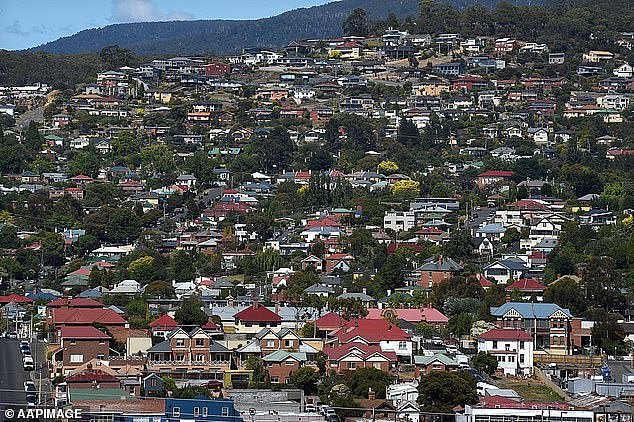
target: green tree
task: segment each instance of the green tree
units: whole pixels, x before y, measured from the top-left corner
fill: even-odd
[[[578,282],[569,277],[563,277],[555,283],[550,283],[544,292],[544,301],[550,303],[554,303],[562,307],[570,310],[573,315],[579,315],[585,311],[587,306],[584,293]]]
[[[346,377],[346,384],[350,389],[353,395],[359,397],[368,397],[368,392],[370,388],[375,393],[377,398],[385,398],[386,387],[393,381],[394,377],[388,373],[372,367],[367,367],[363,368],[359,368],[354,371],[351,371]]]
[[[134,279],[143,284],[145,284],[153,280],[157,273],[157,265],[153,256],[144,256],[137,259],[130,263],[127,267],[130,277]]]
[[[421,410],[429,412],[441,412],[452,413],[454,407],[474,404],[478,402],[478,397],[476,391],[476,380],[468,373],[463,371],[457,372],[432,371],[432,372],[421,377],[418,388],[419,393],[418,402],[421,407]]]
[[[109,241],[116,243],[129,243],[138,237],[141,227],[140,218],[128,208],[117,208],[109,215],[104,234]]]
[[[289,379],[291,384],[298,388],[303,390],[305,394],[310,395],[315,393],[317,389],[317,384],[319,376],[318,371],[311,367],[305,366],[307,367],[302,367],[296,370],[291,373]]]
[[[264,367],[263,361],[260,357],[251,356],[246,360],[245,365],[245,369],[253,371],[252,379],[251,379],[249,387],[261,389],[270,387],[270,383],[268,371]]]
[[[451,317],[447,324],[446,328],[447,332],[457,337],[469,334],[473,323],[473,316],[469,313],[464,312]]]
[[[365,37],[368,36],[369,29],[368,28],[368,18],[367,14],[365,10],[361,8],[358,8],[353,10],[344,22],[342,27],[344,35],[351,36]]]
[[[198,297],[194,296],[182,300],[179,310],[178,308],[173,318],[182,325],[193,326],[201,326],[208,322],[208,316],[203,310],[204,304]]]
[[[473,368],[486,374],[491,375],[496,371],[498,366],[498,362],[496,358],[488,353],[484,352],[480,352],[474,356],[471,361]]]
[[[617,272],[614,260],[610,257],[593,257],[587,264],[582,276],[582,283],[586,293],[586,302],[588,306],[599,307],[607,311],[615,310],[619,311],[625,308],[626,300],[621,290],[623,286],[621,275]]]
[[[261,136],[257,143],[255,148],[260,160],[262,168],[267,172],[276,169],[280,171],[290,164],[290,159],[294,151],[295,145],[292,141],[288,132],[284,127],[276,126],[266,136]]]
[[[410,148],[414,148],[420,145],[420,133],[417,127],[412,121],[405,118],[401,118],[397,135],[397,141],[402,144]]]
[[[173,287],[170,283],[161,280],[157,280],[152,282],[147,285],[144,292],[146,296],[150,297],[161,298],[175,298],[175,292]]]

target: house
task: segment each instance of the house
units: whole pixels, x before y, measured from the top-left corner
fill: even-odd
[[[164,372],[175,372],[191,370],[193,368],[205,368],[228,369],[231,356],[231,352],[219,343],[212,339],[211,335],[201,327],[197,327],[189,332],[182,327],[178,327],[168,334],[167,339],[146,350],[148,358],[147,364],[148,370]]]
[[[416,219],[414,211],[385,211],[384,220],[384,228],[393,230],[397,232],[402,231],[408,231],[416,226]]]
[[[341,346],[351,343],[361,343],[370,346],[378,346],[382,352],[394,352],[399,360],[407,363],[411,362],[413,344],[411,340],[410,335],[393,323],[383,319],[356,319],[347,323],[343,326],[335,331],[329,334],[329,339],[324,350]]]
[[[144,397],[161,397],[165,395],[165,388],[163,379],[158,375],[153,372],[141,379],[141,386],[143,393]]]
[[[602,419],[596,419],[592,410],[579,409],[574,407],[570,403],[554,402],[523,402],[516,399],[509,398],[492,395],[481,400],[479,404],[473,405],[466,405],[462,415],[457,415],[456,420],[460,422],[473,421],[508,420],[511,422],[518,422],[521,420],[541,420],[542,415],[547,415],[549,422],[564,422],[573,419],[578,422],[591,422]]]
[[[552,65],[553,64],[563,64],[565,61],[565,53],[549,53],[548,59],[548,63]]]
[[[419,286],[430,288],[435,285],[446,279],[459,274],[464,269],[460,265],[450,258],[439,256],[430,258],[424,262],[421,266],[416,269],[416,272],[420,273],[420,278],[418,282]]]
[[[479,190],[485,190],[491,187],[502,185],[509,182],[515,173],[511,171],[497,170],[490,170],[479,174],[476,178],[476,184]]]
[[[497,320],[498,328],[507,328],[520,329],[529,333],[534,342],[534,350],[544,350],[552,354],[569,354],[572,345],[570,322],[572,318],[570,311],[551,303],[532,303],[508,302],[498,307],[490,308],[491,315]]]
[[[168,314],[163,314],[158,318],[148,324],[152,337],[162,337],[167,340],[167,337],[173,330],[179,326],[178,322]]]
[[[422,356],[420,355],[414,356],[415,372],[415,377],[417,378],[422,375],[426,375],[433,371],[453,372],[459,370],[460,364],[455,360],[441,353],[437,353],[431,356]]]
[[[329,312],[317,319],[315,322],[316,327],[319,332],[326,333],[337,330],[345,325],[348,321],[343,318],[337,314],[333,312]]]
[[[533,338],[526,331],[519,329],[503,328],[501,329],[492,329],[479,336],[478,341],[478,352],[484,352],[492,355],[498,360],[498,370],[509,376],[522,376],[527,377],[532,376],[533,368]]]
[[[594,230],[598,230],[600,227],[612,225],[616,225],[617,221],[616,215],[610,211],[597,209],[593,209],[588,211],[584,214],[579,217],[579,221],[580,225],[591,226]]]
[[[60,341],[59,347],[52,352],[51,357],[51,362],[55,370],[56,375],[66,375],[74,369],[93,359],[102,360],[107,360],[110,354],[110,336],[92,326],[79,326],[75,327],[68,326],[61,328],[61,333],[59,337]]]
[[[450,62],[448,63],[444,63],[438,64],[433,67],[434,72],[441,75],[446,76],[452,76],[456,77],[466,72],[466,67],[463,63],[457,62]]]
[[[339,373],[346,371],[355,370],[359,368],[372,367],[386,372],[390,372],[396,367],[397,359],[395,352],[382,350],[380,346],[364,344],[363,342],[353,342],[346,344],[330,348],[325,348],[324,352],[327,356],[329,368]]]
[[[239,334],[255,334],[259,332],[264,328],[275,328],[280,327],[282,319],[278,314],[261,305],[256,300],[253,305],[237,313],[233,316],[235,321],[235,332]]]
[[[483,268],[485,278],[492,279],[498,284],[503,284],[510,280],[519,280],[523,274],[530,270],[522,260],[513,258],[509,258],[507,259],[497,260],[486,265]]]
[[[622,78],[630,78],[634,75],[633,66],[628,63],[624,63],[624,64],[614,69],[613,72],[614,76]]]
[[[441,330],[446,325],[449,320],[445,315],[430,305],[422,308],[394,308],[388,307],[384,309],[376,308],[369,308],[366,318],[369,319],[402,320],[414,324],[425,322],[437,330]]]
[[[285,350],[278,350],[263,357],[263,365],[269,374],[271,384],[288,384],[290,381],[290,375],[295,371],[307,363],[307,357],[305,352],[292,352]]]
[[[534,278],[522,278],[507,286],[505,289],[508,297],[518,291],[521,295],[521,299],[529,301],[534,297],[536,301],[543,301],[543,294],[546,288],[546,286],[542,284]]]
[[[584,53],[582,57],[584,62],[594,63],[598,63],[610,61],[614,59],[614,54],[610,52],[606,51],[588,51],[588,53]]]
[[[216,398],[212,399],[202,396],[198,396],[192,399],[187,399],[169,398],[165,399],[165,411],[161,421],[182,422],[195,420],[198,422],[214,422],[218,421],[233,422],[242,422],[243,418],[235,408],[233,399],[220,399]],[[136,418],[133,420],[140,420],[140,418]]]

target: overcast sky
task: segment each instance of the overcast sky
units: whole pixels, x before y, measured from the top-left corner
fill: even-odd
[[[142,0],[0,0],[0,49],[18,50],[36,46],[61,37],[71,35],[84,29],[100,27],[115,23],[153,21],[207,19],[253,19],[272,16],[288,10],[328,3],[331,0]]]

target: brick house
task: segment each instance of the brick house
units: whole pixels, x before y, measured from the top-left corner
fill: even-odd
[[[290,374],[308,363],[306,353],[302,352],[291,352],[284,350],[278,350],[268,355],[263,358],[264,366],[269,374],[271,384],[285,384],[289,383]],[[314,367],[315,363],[310,362]]]
[[[511,171],[497,170],[490,170],[479,174],[476,178],[476,185],[480,191],[485,190],[489,188],[501,185],[510,181],[514,174],[515,173]]]
[[[330,369],[340,373],[344,371],[355,370],[358,368],[372,367],[386,372],[390,372],[396,367],[397,357],[395,351],[383,351],[379,345],[370,345],[359,342],[353,342],[336,347],[323,349],[328,358],[328,365]]]
[[[569,310],[552,303],[530,303],[508,302],[498,307],[492,307],[490,311],[492,316],[497,319],[496,324],[501,328],[521,329],[527,332],[534,341],[534,350],[543,350],[553,354],[567,354],[571,353],[572,338],[571,321],[573,317]]]
[[[415,372],[415,377],[418,378],[419,376],[428,374],[432,371],[437,371],[450,372],[457,371],[460,367],[458,362],[443,354],[439,353],[430,356],[414,356]]]
[[[56,375],[65,375],[74,369],[93,359],[102,360],[106,360],[109,356],[109,351],[110,337],[106,334],[94,327],[90,326],[80,326],[76,327],[64,326],[61,330],[59,347],[53,351],[51,361]]]
[[[378,346],[382,352],[394,352],[397,357],[402,361],[406,363],[411,363],[413,346],[410,335],[394,324],[384,319],[356,319],[349,322],[339,329],[329,334],[330,338],[327,342],[324,352],[328,354],[327,347],[334,348],[349,344],[358,343],[373,346]]]
[[[224,63],[215,61],[207,64],[203,66],[204,71],[206,76],[216,77],[220,77],[228,75],[231,73],[231,65]]]
[[[416,271],[420,274],[420,278],[418,282],[419,285],[426,288],[430,288],[444,280],[459,274],[464,269],[451,258],[440,256],[437,258],[431,258],[425,261]]]

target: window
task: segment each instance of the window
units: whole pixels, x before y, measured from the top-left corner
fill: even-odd
[[[197,354],[195,355],[195,359],[197,362],[201,362],[205,360],[205,355],[203,354]]]
[[[508,359],[509,362],[515,362],[515,356],[509,356]]]
[[[208,409],[209,408],[205,407],[203,408],[202,409],[202,417],[207,417],[208,415]]]
[[[172,413],[173,417],[180,417],[180,408],[178,407],[174,407]]]
[[[184,361],[185,359],[185,355],[183,354],[177,354],[174,356],[176,361]]]
[[[275,341],[273,340],[267,340],[266,342],[266,346],[267,348],[271,348],[275,347]]]
[[[525,361],[525,356],[522,354],[520,354],[519,357],[519,361],[520,363],[524,363]]]
[[[199,415],[199,407],[194,407],[193,410],[193,415],[194,417],[198,417]]]
[[[520,349],[524,349],[525,345],[525,342],[524,341],[520,341],[520,345],[519,347]]]
[[[176,342],[176,346],[179,347],[183,347],[184,345],[184,339],[177,339]]]
[[[498,346],[498,342],[495,340],[493,340],[492,343],[492,347],[493,349],[497,349]]]
[[[348,362],[348,369],[356,369],[356,362]]]
[[[374,368],[377,369],[381,370],[381,363],[379,362],[374,362],[373,365]]]
[[[157,382],[156,378],[152,378],[150,382],[150,386],[155,387],[157,386]]]
[[[278,384],[279,382],[279,376],[271,376],[270,378],[270,382],[273,384]]]
[[[204,346],[204,339],[200,338],[196,338],[195,341],[195,345],[198,346]]]
[[[291,340],[285,340],[285,347],[287,347],[288,348],[293,346],[293,341]]]
[[[73,363],[81,363],[84,361],[83,356],[84,355],[72,354],[70,356],[70,362]]]
[[[505,351],[510,351],[510,344],[506,343],[508,344],[505,344]]]
[[[105,358],[104,354],[98,354],[97,357],[98,360],[104,360],[104,356]]]
[[[288,360],[284,363],[289,366],[295,365],[295,361],[291,359]]]
[[[221,414],[221,415],[227,417],[225,416],[229,416],[229,408],[227,407],[222,407]]]

